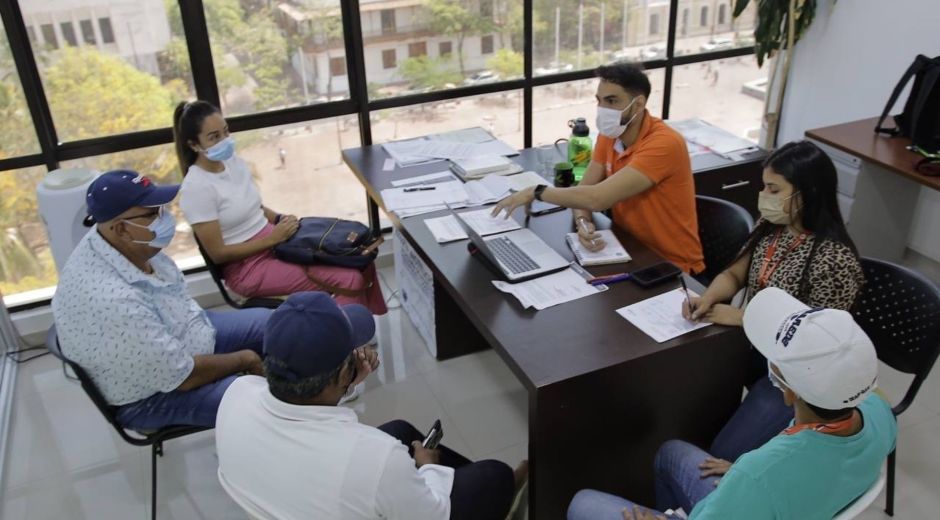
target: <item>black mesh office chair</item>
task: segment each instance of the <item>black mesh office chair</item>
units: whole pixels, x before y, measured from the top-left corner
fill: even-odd
[[[75,374],[85,392],[105,419],[117,432],[124,441],[136,446],[151,446],[151,519],[156,520],[157,492],[157,457],[163,455],[163,442],[172,439],[207,430],[209,428],[193,426],[169,426],[153,432],[144,432],[128,431],[118,421],[116,415],[116,407],[109,405],[106,400],[87,373],[77,364],[65,357],[62,352],[57,337],[47,343],[51,353],[65,363]]]
[[[704,272],[698,274],[695,278],[704,285],[709,285],[713,279],[732,263],[744,245],[754,225],[753,217],[743,208],[731,202],[711,197],[696,195],[696,208],[700,241],[702,246],[706,268]]]
[[[852,311],[855,319],[872,340],[880,360],[894,369],[915,376],[902,401],[893,408],[894,415],[898,416],[910,406],[940,353],[940,287],[920,273],[890,262],[862,257],[861,262],[867,280]],[[893,517],[894,509],[894,498],[896,450],[888,456],[886,504],[885,512]]]
[[[240,301],[235,299],[224,284],[224,276],[223,269],[218,265],[214,263],[194,233],[193,237],[197,245],[198,249],[204,260],[207,268],[225,302],[230,306],[237,309],[254,308],[266,308],[275,309],[284,301],[277,298],[246,298]]]

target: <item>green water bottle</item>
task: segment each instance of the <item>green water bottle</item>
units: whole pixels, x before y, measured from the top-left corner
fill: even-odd
[[[569,120],[568,125],[572,130],[572,134],[568,141],[568,160],[573,166],[574,180],[575,184],[580,183],[587,168],[591,160],[592,152],[592,142],[589,136],[589,129],[584,117]]]

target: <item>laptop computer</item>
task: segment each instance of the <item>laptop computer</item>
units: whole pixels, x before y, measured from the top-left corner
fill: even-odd
[[[466,232],[475,248],[497,268],[499,272],[507,281],[514,282],[522,281],[567,268],[569,263],[532,231],[525,228],[489,236],[485,238],[481,236],[470,226],[460,218],[453,208],[448,208]]]

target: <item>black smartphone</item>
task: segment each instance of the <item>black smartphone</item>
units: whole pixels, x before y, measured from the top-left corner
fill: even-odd
[[[437,448],[443,436],[443,432],[440,420],[436,420],[432,427],[427,434],[421,445],[426,449],[432,450]]]
[[[532,203],[529,215],[536,217],[546,215],[564,210],[564,207],[542,201],[534,200]]]
[[[673,264],[666,262],[661,263],[631,273],[631,279],[643,287],[651,287],[667,281],[673,280],[681,274],[681,270]]]

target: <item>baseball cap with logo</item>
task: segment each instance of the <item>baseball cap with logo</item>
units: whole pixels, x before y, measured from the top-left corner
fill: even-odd
[[[781,373],[787,386],[808,403],[827,410],[838,410],[857,406],[876,387],[877,367],[877,356],[872,342],[848,312],[834,309],[810,308],[779,288],[767,288],[756,294],[746,307],[743,320],[745,333],[751,342]]]
[[[370,311],[362,305],[356,304],[339,305],[326,292],[303,292],[293,294],[273,312],[267,322],[264,337],[264,353],[282,363],[268,364],[267,368],[277,376],[291,381],[328,373],[341,365],[354,350],[370,341],[375,333],[375,322]]]
[[[135,206],[150,207],[162,206],[172,201],[180,189],[179,185],[156,186],[148,177],[131,170],[112,170],[101,175],[91,183],[86,194],[86,200],[89,216],[95,222],[106,222]]]

